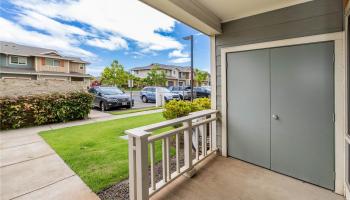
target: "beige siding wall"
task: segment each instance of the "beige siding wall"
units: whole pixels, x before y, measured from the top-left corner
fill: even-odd
[[[69,61],[64,60],[64,64],[63,68],[62,66],[50,66],[45,63],[46,64],[43,64],[42,59],[40,57],[36,57],[36,64],[35,62],[36,67],[36,71],[41,71],[58,72],[62,72],[69,73],[69,69],[68,67],[69,63],[68,63]],[[61,61],[63,61],[62,59]]]
[[[135,74],[135,76],[142,78],[146,78],[148,74],[148,72],[151,70],[138,70],[134,72]]]
[[[60,76],[55,76],[39,75],[37,79],[40,80],[54,81],[58,82],[63,81],[61,82],[70,81],[70,77]]]
[[[70,72],[75,72],[85,74],[85,64],[84,66],[81,70],[80,66],[81,68],[81,64],[79,63],[70,62],[70,67],[69,65],[70,69]]]

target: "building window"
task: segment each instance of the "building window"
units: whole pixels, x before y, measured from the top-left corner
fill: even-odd
[[[45,65],[56,67],[59,67],[61,65],[61,61],[59,60],[54,59],[50,58],[45,58]]]
[[[85,64],[80,64],[79,66],[81,70],[83,70],[85,66]]]
[[[53,66],[57,67],[60,66],[61,62],[60,60],[54,60],[53,62]]]
[[[25,65],[27,65],[27,57],[17,56],[10,56],[10,64]]]

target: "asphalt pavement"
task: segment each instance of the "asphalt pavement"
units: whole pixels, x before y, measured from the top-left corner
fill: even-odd
[[[155,106],[155,103],[143,103],[140,97],[140,91],[133,91],[132,93],[132,97],[134,100],[134,107],[132,108],[142,108],[151,107]],[[125,93],[131,96],[131,95],[130,91],[125,91]]]

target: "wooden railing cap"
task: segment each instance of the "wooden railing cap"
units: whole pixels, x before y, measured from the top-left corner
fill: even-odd
[[[144,126],[132,129],[126,130],[125,133],[130,136],[137,137],[146,137],[150,136],[150,132],[155,131],[153,130],[159,129],[165,127],[176,125],[193,119],[209,115],[214,114],[218,112],[218,110],[208,109],[209,110],[204,110],[191,113],[190,114],[190,115],[174,119],[168,120],[162,122]]]

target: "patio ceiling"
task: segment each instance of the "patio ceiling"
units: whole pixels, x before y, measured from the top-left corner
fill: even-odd
[[[221,34],[221,23],[236,19],[254,15],[302,3],[307,2],[312,0],[214,0],[166,0],[162,1],[156,0],[141,0],[141,1],[158,10],[190,26],[208,35]]]

